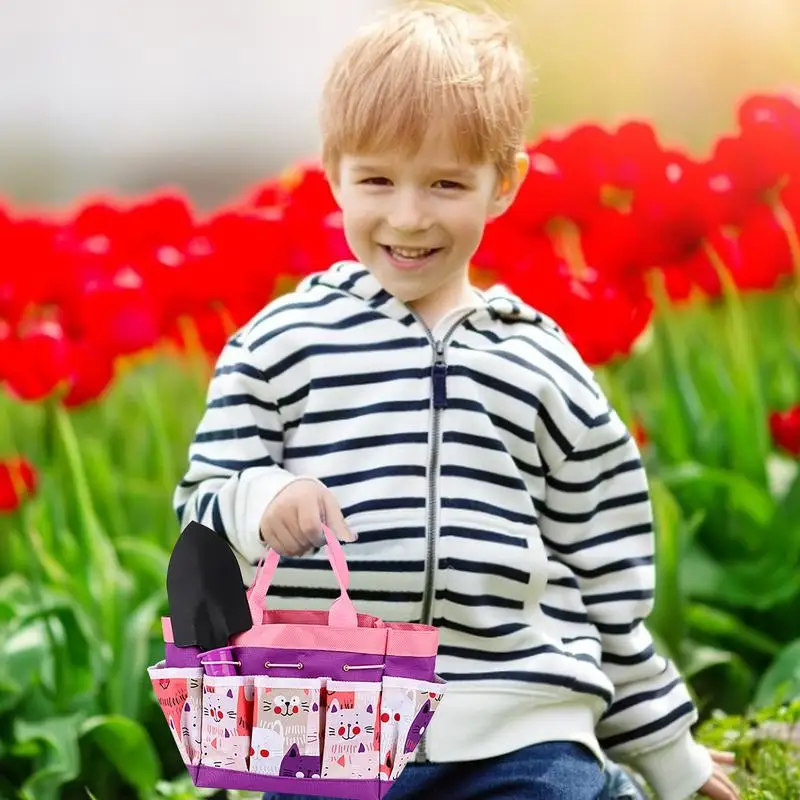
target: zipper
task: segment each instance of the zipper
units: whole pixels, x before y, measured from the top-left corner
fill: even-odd
[[[441,420],[442,412],[447,406],[447,371],[446,348],[453,334],[475,310],[470,310],[450,326],[440,340],[436,340],[431,330],[419,317],[417,318],[427,334],[434,351],[434,356],[431,368],[432,406],[431,432],[427,470],[427,507],[426,536],[427,548],[421,622],[426,625],[432,625],[438,560],[439,516],[438,485],[439,481],[441,436]],[[418,749],[416,761],[422,763],[427,762],[426,735],[423,733]]]

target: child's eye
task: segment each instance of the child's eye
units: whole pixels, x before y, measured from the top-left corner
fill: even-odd
[[[463,184],[450,180],[439,180],[434,183],[434,187],[436,188],[448,190],[462,190],[466,188]]]
[[[388,178],[380,177],[372,177],[364,179],[360,182],[365,185],[382,186],[387,186],[391,183]]]

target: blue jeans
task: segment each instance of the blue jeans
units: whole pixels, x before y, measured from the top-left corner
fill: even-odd
[[[500,757],[472,762],[441,764],[409,764],[387,796],[387,800],[432,800],[445,797],[449,800],[643,800],[643,796],[628,779],[626,774],[613,764],[604,772],[594,755],[580,745],[567,742],[553,742],[531,746]],[[265,795],[263,800],[314,800],[311,796]]]

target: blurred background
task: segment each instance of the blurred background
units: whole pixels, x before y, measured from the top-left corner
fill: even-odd
[[[316,104],[326,66],[342,42],[388,0],[139,0],[135,3],[107,0],[7,0],[0,12],[0,196],[24,205],[61,205],[101,189],[137,194],[167,185],[181,186],[201,207],[213,207],[295,159],[316,153]],[[747,93],[800,83],[800,53],[795,36],[800,29],[800,4],[792,0],[516,0],[499,0],[493,4],[514,19],[538,77],[533,135],[588,119],[609,123],[633,116],[652,120],[664,141],[702,153],[716,135],[732,128],[735,103]]]
[[[182,475],[218,353],[232,332],[304,276],[348,255],[339,213],[318,165],[317,104],[327,67],[344,42],[391,0],[0,0],[0,800],[185,800],[208,795],[193,790],[146,671],[165,656],[159,617],[169,612],[164,577],[178,530],[170,498]],[[701,713],[698,738],[710,747],[735,750],[743,800],[800,800],[800,94],[787,93],[800,87],[800,0],[496,0],[489,2],[512,20],[535,73],[531,171],[510,211],[489,227],[473,262],[477,280],[499,280],[561,325],[634,435],[648,471],[655,519],[658,587],[649,626],[660,652],[675,660]],[[319,605],[339,595],[328,573],[319,574]]]

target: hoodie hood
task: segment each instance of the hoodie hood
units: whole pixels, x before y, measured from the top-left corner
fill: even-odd
[[[411,324],[417,319],[409,306],[386,291],[364,265],[355,261],[343,261],[335,264],[326,271],[309,276],[300,283],[297,290],[303,292],[315,286],[323,286],[359,299],[372,308],[405,324]],[[495,285],[487,290],[475,292],[479,300],[475,307],[491,318],[505,322],[525,322],[557,330],[556,324],[549,318],[526,303],[502,285]]]

